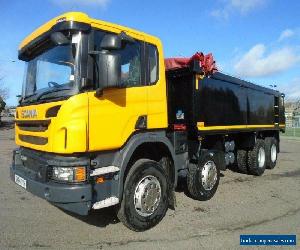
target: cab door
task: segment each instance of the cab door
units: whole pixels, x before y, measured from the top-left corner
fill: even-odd
[[[167,128],[168,124],[167,117],[167,101],[166,86],[165,71],[162,46],[159,40],[155,40],[150,43],[146,42],[146,64],[147,72],[146,76],[147,88],[148,101],[147,120],[147,129],[163,129]]]
[[[137,128],[138,121],[147,114],[147,90],[144,83],[145,79],[143,67],[144,55],[144,42],[136,39],[134,43],[129,43],[121,50],[117,52],[121,54],[122,73],[121,71],[121,87],[119,88],[104,89],[102,97],[96,97],[94,91],[88,93],[89,97],[89,138],[88,143],[90,151],[110,150],[120,148]],[[99,39],[101,39],[101,33],[99,33]]]

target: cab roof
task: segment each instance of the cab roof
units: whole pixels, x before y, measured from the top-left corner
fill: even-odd
[[[120,33],[121,31],[128,32],[136,38],[142,40],[146,39],[148,41],[154,43],[160,43],[160,40],[156,37],[150,35],[127,27],[112,23],[104,21],[91,18],[86,14],[81,12],[68,12],[63,14],[52,19],[38,28],[23,40],[19,46],[19,50],[20,50],[27,46],[31,42],[43,34],[49,31],[52,27],[58,23],[71,21],[83,23],[91,25],[93,27],[105,30],[116,33]]]

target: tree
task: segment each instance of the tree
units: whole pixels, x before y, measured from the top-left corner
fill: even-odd
[[[6,86],[5,88],[3,81],[4,77],[3,76],[1,77],[0,75],[0,96],[2,100],[6,100],[9,96],[9,90]]]
[[[0,77],[0,115],[3,109],[4,109],[6,104],[4,100],[6,100],[7,99],[9,95],[9,91],[7,87],[5,87],[3,83],[3,78],[5,77]]]

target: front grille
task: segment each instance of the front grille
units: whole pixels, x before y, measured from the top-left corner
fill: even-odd
[[[24,142],[38,145],[44,145],[48,143],[48,138],[36,136],[26,135],[19,135],[19,139]]]
[[[16,124],[20,130],[26,131],[37,132],[43,132],[47,130],[49,125],[51,121],[52,120],[35,120],[33,121],[16,121]]]
[[[21,130],[25,131],[38,132],[44,132],[48,129],[48,125],[47,127],[45,126],[24,126],[20,125],[17,127]]]
[[[78,166],[89,166],[90,162],[90,158],[85,155],[81,156],[77,155],[68,156],[50,153],[45,152],[31,149],[30,148],[20,147],[15,153],[14,158],[15,168],[20,171],[26,176],[27,176],[31,179],[36,180],[42,182],[49,182],[52,178],[52,170],[53,166],[67,167]]]
[[[35,154],[31,154],[30,151],[21,149],[15,156],[15,168],[16,168],[28,177],[33,180],[38,180],[36,181],[44,182],[48,180],[48,166],[47,162],[43,160],[38,158]]]
[[[48,180],[48,167],[40,162],[37,161],[33,159],[28,158],[27,162],[23,162],[23,167],[24,165],[25,170],[27,170],[31,173],[35,180],[43,181],[43,182]]]

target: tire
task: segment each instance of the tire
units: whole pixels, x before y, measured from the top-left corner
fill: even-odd
[[[172,160],[168,157],[162,157],[159,163],[161,165],[165,172],[167,176],[169,192],[170,192],[169,195],[168,208],[174,210],[175,210],[176,204],[176,198],[174,185],[173,178],[174,180],[172,172],[173,166]]]
[[[167,176],[164,170],[158,162],[146,159],[140,159],[134,163],[127,176],[125,181],[122,201],[118,209],[117,215],[120,221],[128,228],[135,231],[144,231],[153,227],[159,223],[165,215],[168,208],[168,199],[169,194]],[[143,207],[146,201],[153,205]],[[160,198],[156,196],[160,187]],[[145,191],[148,187],[150,190],[150,195]],[[155,209],[151,212],[151,206]],[[154,204],[154,199],[158,201]],[[141,198],[145,195],[146,199]],[[137,204],[141,204],[140,208]],[[150,210],[145,210],[150,207]]]
[[[277,151],[278,146],[277,141],[274,137],[268,137],[266,138],[265,139],[266,160],[266,168],[271,169],[272,169],[276,166],[277,156],[278,152]]]
[[[248,174],[248,169],[247,165],[248,161],[248,154],[247,150],[237,150],[237,159],[236,163],[237,169],[240,173]]]
[[[189,170],[187,176],[187,185],[188,193],[190,197],[196,200],[205,201],[211,199],[214,195],[215,194],[219,184],[220,175],[220,171],[219,167],[216,163],[215,155],[212,153],[206,152],[205,151],[201,157],[200,157],[198,165],[194,164],[190,164],[189,166]],[[204,181],[204,177],[203,173],[205,173],[207,168],[212,163],[214,164],[215,168],[215,177],[211,176],[214,178],[213,185],[210,187],[206,186],[203,182]]]
[[[258,176],[261,176],[264,172],[266,168],[266,156],[265,145],[264,140],[260,139],[257,139],[256,143],[253,149],[249,151],[248,152],[248,169],[250,174]]]
[[[172,162],[170,158],[168,157],[162,157],[159,162],[159,163],[164,170],[166,174],[169,181],[170,186],[172,182],[171,177],[172,179],[172,171],[171,173],[172,166]]]

